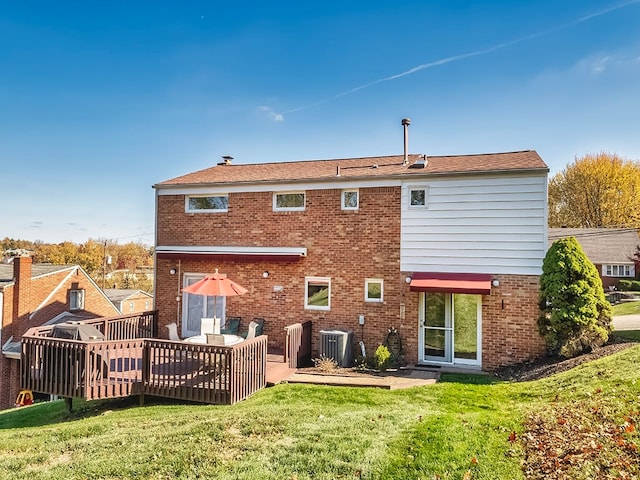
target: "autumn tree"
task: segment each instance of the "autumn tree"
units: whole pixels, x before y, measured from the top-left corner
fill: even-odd
[[[627,227],[640,228],[640,163],[623,159],[617,155],[602,152],[597,154],[588,154],[581,158],[577,158],[562,171],[556,174],[550,179],[548,187],[549,219],[549,227],[583,227],[587,228],[606,227]]]
[[[568,357],[574,356],[606,342],[612,330],[611,319],[611,307],[605,297],[603,287],[596,268],[586,255],[574,236],[555,241],[548,251],[543,262],[543,272],[540,279],[540,298],[539,305],[541,314],[538,323],[539,329],[546,342],[548,352],[553,355]]]

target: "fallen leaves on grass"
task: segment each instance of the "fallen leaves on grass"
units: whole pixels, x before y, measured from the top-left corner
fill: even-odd
[[[525,452],[524,472],[527,479],[585,479],[589,478],[608,479],[629,479],[640,478],[640,456],[638,452],[638,443],[640,439],[635,426],[640,419],[640,412],[630,412],[625,415],[615,412],[607,405],[606,395],[589,398],[585,401],[568,404],[553,404],[542,412],[532,414],[525,425],[526,429],[520,438]]]

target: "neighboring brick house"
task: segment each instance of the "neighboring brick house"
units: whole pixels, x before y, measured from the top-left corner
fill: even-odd
[[[183,336],[197,335],[201,316],[241,316],[244,328],[253,317],[263,317],[270,346],[283,346],[285,325],[308,320],[313,321],[313,350],[318,355],[321,329],[352,329],[355,343],[362,340],[371,355],[393,327],[399,332],[406,362],[490,369],[540,356],[546,350],[537,329],[539,277],[547,245],[547,213],[546,190],[548,169],[535,150],[505,153],[453,156],[404,155],[367,158],[236,165],[228,158],[216,166],[156,184],[156,266],[155,297],[160,327],[176,321]],[[212,312],[212,300],[180,292],[182,287],[217,269],[250,291],[242,296],[217,299],[218,312]]]
[[[80,266],[72,265],[56,265],[32,264],[32,259],[28,257],[16,257],[10,264],[0,264],[0,343],[2,350],[0,357],[0,409],[8,408],[13,406],[20,387],[20,337],[30,328],[44,324],[63,317],[64,311],[84,318],[117,316],[119,312],[102,291]]]
[[[148,311],[153,308],[153,299],[152,295],[144,291],[136,289],[104,289],[105,293],[110,300],[122,314],[137,313]]]
[[[604,289],[608,290],[616,285],[620,279],[635,279],[637,262],[633,259],[640,241],[637,230],[632,228],[550,228],[548,235],[549,246],[555,241],[562,238],[575,237],[580,244],[586,255],[595,266],[599,273]]]

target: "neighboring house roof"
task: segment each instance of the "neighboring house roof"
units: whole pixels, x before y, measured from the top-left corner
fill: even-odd
[[[65,311],[53,318],[45,322],[43,326],[55,325],[67,322],[76,321],[81,321],[96,318],[99,316],[87,314],[78,314]]]
[[[21,357],[21,353],[22,349],[20,340],[16,341],[13,340],[13,335],[2,345],[1,353],[6,357],[19,360]]]
[[[322,181],[340,179],[399,177],[451,174],[528,171],[540,171],[547,172],[548,168],[538,154],[532,150],[514,152],[448,156],[427,156],[424,169],[420,163],[426,159],[424,155],[412,154],[408,156],[408,164],[403,163],[404,155],[342,159],[232,165],[222,164],[155,184],[154,188],[181,187],[195,185],[225,183],[268,183],[302,181]]]
[[[137,295],[147,296],[152,299],[152,295],[147,292],[137,289],[103,289],[106,295],[113,303],[117,302],[121,302],[126,300]]]
[[[549,228],[548,235],[549,246],[556,240],[573,236],[579,242],[588,258],[595,264],[630,264],[634,263],[632,258],[640,241],[637,230],[630,228]]]
[[[70,270],[77,267],[74,265],[61,265],[39,264],[33,264],[31,277],[32,279],[61,271]],[[14,265],[10,263],[8,264],[0,264],[0,288],[14,283]]]

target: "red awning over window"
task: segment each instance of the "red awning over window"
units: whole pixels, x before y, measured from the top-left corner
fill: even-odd
[[[418,272],[413,274],[410,286],[410,291],[427,292],[456,293],[476,294],[489,295],[491,290],[491,276],[487,274],[447,273],[436,273]]]

